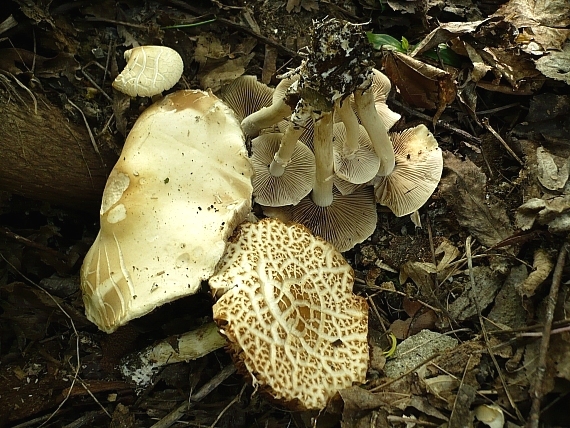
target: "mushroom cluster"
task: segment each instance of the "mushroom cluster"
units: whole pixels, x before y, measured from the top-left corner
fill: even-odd
[[[365,299],[352,293],[354,278],[353,270],[340,253],[328,242],[311,234],[307,228],[297,224],[287,225],[275,218],[266,218],[256,223],[244,223],[237,228],[214,275],[208,280],[213,293],[218,299],[213,308],[214,319],[229,342],[229,349],[238,368],[251,379],[254,386],[265,392],[282,404],[295,409],[323,409],[337,391],[365,381],[369,358],[367,341],[368,323],[368,306]]]
[[[273,94],[272,101],[242,119],[241,125],[246,135],[252,139],[253,184],[255,201],[263,207],[266,215],[303,224],[316,234],[330,241],[341,251],[346,251],[372,234],[376,226],[376,202],[389,206],[397,216],[413,213],[425,203],[439,182],[443,165],[441,152],[433,135],[423,125],[397,134],[387,132],[401,116],[387,108],[386,101],[391,85],[386,76],[373,68],[371,47],[361,26],[333,19],[326,19],[316,23],[308,54],[299,67],[285,74]],[[221,95],[223,99],[255,99],[259,87],[251,76],[244,76],[234,83],[232,90]]]

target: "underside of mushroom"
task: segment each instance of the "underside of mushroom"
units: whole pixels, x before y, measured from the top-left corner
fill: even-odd
[[[401,196],[396,184],[406,179],[395,177],[414,173],[414,161],[422,163],[426,156],[414,156],[411,164],[400,161],[396,176],[391,177],[397,163],[393,145],[388,131],[401,116],[385,106],[391,86],[389,79],[379,71],[373,68],[371,47],[361,26],[334,19],[326,19],[315,24],[313,35],[307,54],[299,67],[284,74],[273,96],[272,105],[261,109],[244,118],[242,124],[245,134],[253,139],[252,148],[255,173],[253,182],[255,201],[264,207],[264,213],[284,218],[294,218],[342,249],[347,250],[370,236],[376,222],[375,201],[387,205],[399,216],[411,209],[416,210],[430,197],[439,179],[437,169],[429,184],[418,184],[421,189],[432,189],[427,195],[414,190],[407,196],[405,187]],[[344,196],[351,196],[351,201],[359,207],[368,207],[359,214],[369,216],[357,221],[343,202]],[[432,150],[436,143],[429,143],[432,164],[437,166],[437,157],[442,153]],[[314,157],[314,170],[308,168],[309,158],[305,146],[312,150]],[[376,182],[376,194],[361,189]],[[339,212],[345,213],[349,219],[340,221]],[[400,202],[390,203],[390,197],[397,197]],[[275,133],[274,126],[279,122],[279,133]]]

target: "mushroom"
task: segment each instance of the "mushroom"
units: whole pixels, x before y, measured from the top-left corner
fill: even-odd
[[[256,137],[262,129],[269,127],[277,123],[290,116],[293,109],[291,104],[289,88],[296,82],[297,78],[285,78],[277,86],[273,94],[272,104],[268,107],[264,107],[244,118],[241,125],[246,135],[252,138]]]
[[[246,117],[262,108],[271,106],[274,92],[275,90],[258,81],[256,77],[251,75],[244,75],[237,78],[220,90],[219,96],[235,113],[237,118],[240,122]]]
[[[347,251],[371,236],[376,228],[377,218],[376,205],[372,186],[358,186],[349,193],[342,194],[334,188],[332,194],[333,202],[327,206],[317,206],[310,196],[305,197],[296,205],[290,205],[282,207],[264,207],[263,211],[265,215],[278,218],[286,222],[296,222],[304,225],[314,233],[330,242],[340,251]]]
[[[226,241],[237,224],[241,223],[250,211],[252,190],[251,181],[252,171],[244,144],[244,136],[232,111],[220,100],[209,92],[187,90],[170,94],[144,111],[129,133],[119,160],[110,173],[103,195],[100,213],[101,230],[85,258],[81,272],[81,284],[87,317],[102,330],[109,332],[165,303],[194,293],[199,289],[201,281],[210,277],[223,253]]]
[[[363,126],[357,124],[356,131],[356,147],[348,149],[350,154],[346,155],[347,147],[347,143],[355,137],[350,135],[344,122],[334,123],[333,135],[334,159],[334,170],[337,176],[342,179],[354,184],[363,184],[368,182],[376,176],[379,170],[380,161]]]
[[[395,215],[399,217],[412,213],[424,205],[436,188],[440,180],[443,168],[443,160],[442,153],[435,138],[425,125],[419,125],[399,133],[391,133],[390,137],[394,146],[395,156],[395,167],[391,174],[387,176],[378,175],[374,180],[375,193],[377,202],[390,208]]]
[[[127,61],[126,67],[117,77],[113,83],[113,87],[119,91],[133,97],[138,96],[142,96],[151,97],[171,88],[178,82],[182,74],[184,66],[182,58],[174,49],[163,46],[139,46],[132,49],[125,51],[124,56]]]
[[[311,191],[315,177],[315,158],[311,150],[298,140],[294,146],[290,159],[291,167],[283,168],[281,174],[272,174],[271,166],[283,138],[283,133],[265,133],[255,138],[252,142],[252,152],[251,161],[254,171],[254,175],[252,179],[254,197],[256,202],[264,206],[280,206],[292,204],[296,204]]]
[[[307,228],[297,224],[287,225],[277,219],[267,218],[255,223],[245,223],[239,226],[229,243],[216,273],[208,280],[213,293],[218,299],[213,307],[214,319],[229,342],[229,350],[239,370],[251,379],[254,386],[267,393],[276,400],[296,410],[323,409],[337,391],[365,381],[369,357],[367,341],[368,307],[365,299],[352,293],[354,277],[353,270],[339,252],[328,242],[311,234]]]

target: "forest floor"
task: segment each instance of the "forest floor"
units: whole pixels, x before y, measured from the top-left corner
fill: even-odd
[[[157,426],[280,427],[351,427],[392,426],[503,427],[570,426],[570,304],[567,235],[570,229],[570,12],[567,1],[499,0],[320,0],[183,1],[179,0],[125,1],[8,0],[0,12],[0,150],[7,154],[19,140],[23,154],[8,161],[1,154],[0,191],[0,426],[131,427]],[[183,78],[174,89],[211,89],[214,93],[240,75],[252,74],[271,87],[278,83],[277,74],[300,65],[299,51],[309,43],[312,23],[328,16],[363,24],[376,50],[375,63],[391,78],[393,89],[387,105],[402,116],[393,132],[424,123],[434,134],[444,155],[444,171],[437,190],[419,212],[422,227],[416,227],[409,216],[397,217],[379,204],[377,228],[371,237],[344,254],[356,273],[355,293],[366,298],[370,307],[369,336],[371,359],[366,384],[341,391],[323,412],[293,412],[270,402],[233,371],[231,359],[222,349],[190,362],[169,365],[156,375],[152,385],[138,391],[116,370],[123,358],[159,340],[196,328],[213,316],[208,292],[173,302],[107,336],[85,318],[78,269],[99,228],[98,206],[106,176],[118,157],[126,135],[151,99],[123,97],[110,84],[124,65],[123,52],[135,44],[173,46],[185,62]],[[65,171],[50,163],[50,133],[58,133],[56,115],[79,135],[81,154],[72,140],[62,149]],[[33,121],[42,118],[32,134],[8,128],[18,114]],[[83,168],[92,156],[94,165],[88,190],[70,171]],[[45,150],[29,171],[26,157]],[[45,113],[34,118],[34,105]]]

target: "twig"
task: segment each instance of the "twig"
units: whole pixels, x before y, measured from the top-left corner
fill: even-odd
[[[196,403],[200,401],[236,371],[235,365],[229,365],[225,367],[217,374],[196,393],[191,397],[191,401],[185,402],[151,427],[152,428],[168,428],[174,424],[190,409],[195,406]]]
[[[93,147],[96,153],[101,157],[101,154],[98,148],[93,134],[87,120],[85,115],[81,109],[69,99],[66,100],[72,105],[72,106],[78,110],[81,115],[83,119],[89,135]]]
[[[481,144],[482,140],[474,136],[461,129],[454,127],[446,122],[439,120],[434,124],[459,135],[469,141],[473,142],[477,144]],[[399,107],[408,113],[419,118],[433,123],[433,118],[429,116],[412,109],[401,103],[396,100],[390,100],[393,104]]]
[[[247,385],[245,382],[244,384],[238,395],[235,396],[224,408],[218,415],[214,421],[210,426],[210,428],[214,428],[221,418],[227,411],[227,410],[241,399],[243,392],[244,392]]]
[[[555,308],[557,302],[562,275],[568,251],[568,244],[564,243],[559,253],[556,266],[553,274],[552,283],[547,301],[546,312],[542,339],[540,345],[539,358],[531,393],[532,399],[532,403],[527,428],[538,428],[539,424],[541,402],[543,395],[542,387],[546,370],[546,365],[547,355],[552,328]]]
[[[475,112],[476,115],[483,115],[496,113],[513,107],[521,107],[520,103],[512,103],[507,105],[506,105],[492,109],[479,111]]]
[[[449,418],[450,423],[453,419],[457,404],[457,402],[462,392],[462,385],[463,387],[465,381],[465,377],[467,373],[470,361],[471,361],[472,355],[470,355],[466,364],[463,372],[462,377],[459,382],[459,385],[458,390],[453,403],[451,414]]]
[[[524,163],[516,154],[510,147],[504,139],[493,129],[489,123],[488,118],[484,117],[481,121],[482,123],[489,132],[491,132],[504,147],[513,158],[522,166],[524,166]]]
[[[479,304],[478,296],[474,294],[476,291],[471,250],[471,236],[468,236],[466,240],[466,254],[471,285],[471,298],[474,302],[477,311],[482,333],[488,353],[496,369],[505,393],[509,401],[509,403],[515,412],[519,421],[523,422],[524,419],[509,391],[507,383],[505,379],[495,356],[491,348],[491,346],[485,323],[481,312],[481,308]]]
[[[84,69],[81,69],[82,74],[86,77],[89,81],[106,99],[112,103],[113,101],[111,97],[104,91]]]

